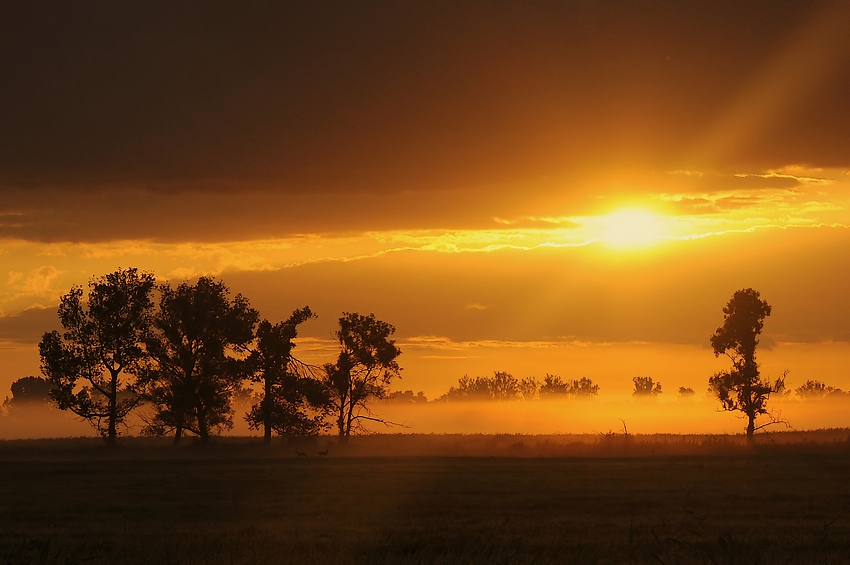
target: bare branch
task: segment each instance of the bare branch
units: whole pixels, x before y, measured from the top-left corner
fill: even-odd
[[[362,415],[356,415],[352,420],[365,420],[380,423],[385,425],[388,427],[399,427],[408,429],[411,427],[408,425],[403,423],[399,423],[384,419],[370,416]]]

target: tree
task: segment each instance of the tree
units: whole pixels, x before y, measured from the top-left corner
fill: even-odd
[[[272,431],[285,436],[308,436],[318,434],[323,427],[323,414],[314,408],[325,406],[327,399],[320,383],[312,378],[305,366],[291,355],[296,345],[293,341],[297,334],[297,325],[316,317],[308,307],[294,311],[288,320],[272,325],[267,319],[260,322],[256,334],[256,348],[251,354],[249,360],[252,369],[251,380],[262,384],[262,392],[259,401],[251,407],[246,419],[252,429],[262,428],[264,432],[264,443],[270,443]]]
[[[133,378],[123,379],[124,374],[135,375],[146,355],[144,344],[149,332],[153,308],[152,293],[154,282],[153,275],[132,268],[118,271],[89,281],[88,302],[83,301],[82,287],[72,287],[69,293],[61,297],[58,312],[61,323],[66,330],[62,335],[57,331],[45,332],[39,345],[42,372],[50,383],[50,394],[61,410],[69,410],[92,423],[108,444],[115,444],[119,426],[140,400]]]
[[[632,378],[634,386],[633,396],[640,397],[645,397],[656,396],[662,393],[662,386],[660,382],[654,382],[651,376],[636,376]]]
[[[249,366],[245,359],[259,316],[240,293],[231,300],[225,284],[208,277],[201,277],[194,286],[183,282],[175,289],[166,284],[160,286],[160,308],[153,322],[154,331],[147,343],[150,361],[143,373],[143,380],[148,387],[148,397],[154,407],[154,413],[147,430],[158,435],[174,431],[174,443],[179,443],[184,432],[191,432],[206,442],[213,430],[232,427],[232,395],[247,376]]]
[[[50,403],[51,399],[50,393],[51,389],[51,383],[46,379],[33,376],[27,376],[14,381],[11,385],[10,389],[12,393],[12,398],[7,397],[2,405],[9,408],[30,407],[42,407],[46,406]]]
[[[518,390],[518,397],[523,400],[533,400],[538,398],[539,384],[534,377],[526,377],[519,381]]]
[[[519,380],[509,373],[502,371],[496,371],[492,377],[485,377],[479,376],[472,378],[466,375],[458,380],[458,385],[451,387],[447,393],[440,397],[440,400],[493,400],[497,401],[530,400],[537,396],[539,385],[534,377],[529,377]]]
[[[547,373],[542,384],[539,389],[540,397],[551,397],[557,395],[566,395],[574,397],[589,397],[597,395],[599,390],[599,385],[594,385],[591,379],[584,377],[577,380],[563,381],[561,377],[557,375],[551,375]]]
[[[576,397],[588,397],[597,395],[600,387],[593,383],[591,379],[584,377],[580,379],[570,381],[568,385],[568,393]]]
[[[693,388],[689,387],[680,386],[679,389],[679,396],[685,398],[689,398],[694,396],[695,395],[695,391]]]
[[[545,397],[557,395],[564,395],[568,394],[568,384],[562,380],[562,378],[558,375],[547,374],[544,376],[544,380],[539,389],[539,393],[541,397]]]
[[[724,411],[740,411],[747,419],[746,433],[748,441],[752,442],[754,431],[782,421],[767,411],[767,402],[771,394],[783,392],[785,386],[784,382],[787,372],[773,383],[761,379],[756,358],[756,348],[759,342],[758,337],[763,328],[765,318],[771,314],[771,308],[766,301],[762,300],[759,293],[751,288],[735,291],[724,310],[724,323],[709,339],[715,355],[725,354],[732,362],[732,369],[719,372],[709,379],[709,390],[718,398]],[[755,421],[759,415],[769,415],[770,421],[757,427]]]
[[[844,393],[841,389],[835,388],[816,380],[807,380],[803,385],[795,389],[796,394],[802,398],[807,400],[812,399],[812,400],[843,395]]]
[[[471,377],[465,375],[458,379],[458,386],[451,386],[446,394],[442,395],[439,400],[494,400],[494,394],[490,380],[486,377]],[[497,371],[496,375],[500,375]],[[509,375],[505,372],[504,375]]]
[[[340,441],[346,442],[352,432],[363,420],[389,423],[373,416],[367,405],[371,399],[383,399],[388,393],[388,388],[393,379],[400,376],[400,368],[396,360],[401,353],[390,336],[396,331],[393,326],[377,319],[373,313],[366,317],[356,313],[346,313],[339,319],[340,329],[335,333],[341,348],[336,364],[325,364],[325,385],[336,420]]]
[[[414,394],[413,390],[406,390],[404,391],[395,391],[390,393],[386,396],[386,400],[390,402],[404,404],[423,404],[428,402],[428,398],[424,395],[424,391],[420,391]]]

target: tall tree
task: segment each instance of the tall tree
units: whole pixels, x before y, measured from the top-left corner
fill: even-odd
[[[154,320],[154,331],[147,343],[150,361],[143,374],[155,412],[148,430],[162,435],[173,430],[175,443],[179,443],[185,431],[193,433],[205,443],[214,429],[232,427],[231,396],[247,375],[248,365],[245,359],[259,315],[242,295],[237,295],[231,300],[225,284],[208,277],[200,277],[196,284],[182,283],[175,289],[166,284],[159,287],[161,293],[160,308]]]
[[[339,319],[340,329],[335,333],[341,349],[336,363],[325,365],[325,384],[336,419],[337,430],[341,441],[347,441],[352,431],[363,419],[387,423],[384,419],[374,417],[368,407],[368,402],[373,398],[382,399],[388,392],[388,388],[393,378],[400,377],[400,368],[396,360],[401,353],[390,336],[396,331],[393,326],[377,319],[373,313],[366,317],[356,313],[346,313]]]
[[[320,409],[326,404],[327,398],[319,381],[313,379],[307,367],[292,356],[292,351],[296,345],[293,341],[297,335],[297,326],[316,316],[308,306],[294,311],[286,321],[272,324],[267,320],[260,322],[256,334],[256,349],[251,353],[250,361],[252,369],[251,380],[262,384],[262,396],[245,417],[252,429],[262,428],[264,432],[264,443],[270,443],[273,431],[286,436],[307,436],[317,434],[323,427],[324,415]]]
[[[65,330],[64,334],[54,331],[45,333],[39,345],[42,372],[50,383],[52,397],[61,409],[70,410],[91,423],[109,444],[114,444],[118,434],[118,427],[140,400],[134,377],[124,379],[123,374],[134,376],[146,354],[144,344],[149,332],[153,309],[152,293],[154,286],[154,275],[131,268],[89,280],[88,300],[84,301],[82,287],[73,287],[68,294],[61,297],[58,312],[61,323]]]
[[[724,310],[724,323],[709,339],[715,355],[725,354],[732,362],[732,369],[719,372],[709,379],[709,389],[719,400],[723,410],[742,412],[747,419],[746,433],[749,441],[753,442],[753,435],[756,430],[781,421],[767,411],[767,402],[771,394],[783,392],[785,385],[785,375],[772,383],[761,379],[756,358],[756,348],[759,342],[758,338],[764,326],[764,319],[771,314],[771,306],[760,298],[760,293],[751,288],[735,291]],[[770,415],[770,421],[760,426],[755,426],[756,418],[760,415]]]

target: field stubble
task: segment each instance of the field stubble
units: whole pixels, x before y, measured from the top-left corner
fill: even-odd
[[[850,450],[845,429],[818,435],[822,441],[779,434],[750,450],[737,439],[606,435],[585,439],[533,436],[388,436],[355,438],[346,448],[323,440],[318,444],[260,446],[253,440],[225,440],[206,446],[172,447],[161,441],[128,438],[112,451],[89,439],[0,443],[0,560],[5,563],[752,563],[838,563],[850,561]],[[407,455],[385,455],[407,445]],[[311,456],[295,457],[295,447]],[[328,444],[330,456],[317,455]]]

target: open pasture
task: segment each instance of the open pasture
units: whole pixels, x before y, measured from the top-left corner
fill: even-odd
[[[251,440],[223,440],[208,446],[173,447],[164,442],[126,437],[116,450],[105,449],[95,440],[60,440],[0,443],[0,563],[225,563],[833,563],[850,562],[850,451],[845,432],[832,432],[830,441],[769,442],[751,450],[732,438],[697,441],[664,436],[653,442],[639,436],[606,436],[566,442],[532,436],[396,436],[354,438],[346,449],[331,444],[329,457],[317,457],[321,444],[302,446],[309,457],[296,457],[294,448],[280,442],[264,448]],[[398,445],[408,445],[408,454],[387,456]]]

